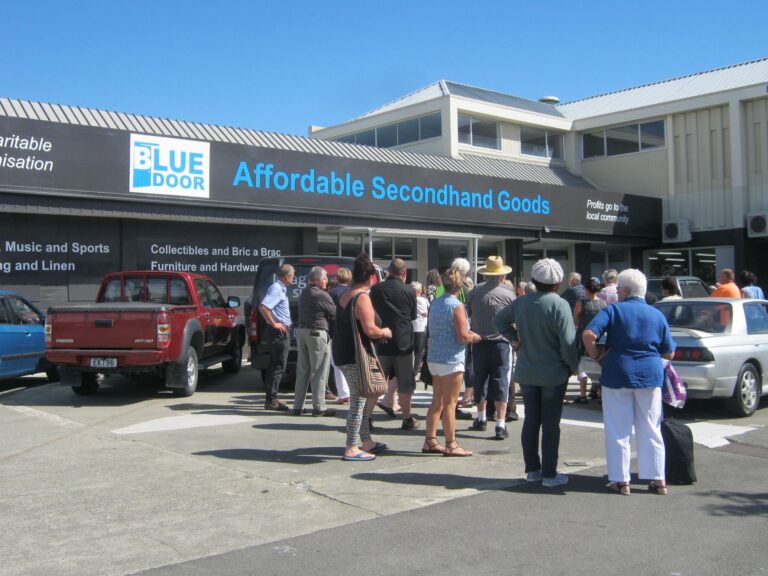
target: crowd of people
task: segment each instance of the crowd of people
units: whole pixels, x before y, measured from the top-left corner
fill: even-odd
[[[664,446],[661,436],[663,371],[675,348],[666,319],[650,302],[645,274],[635,269],[605,271],[601,280],[592,277],[583,283],[580,275],[572,271],[565,280],[561,265],[553,259],[538,260],[531,269],[531,280],[514,286],[506,277],[513,271],[497,256],[490,256],[477,271],[485,280],[475,287],[470,278],[470,263],[460,257],[441,273],[430,269],[425,283],[407,283],[406,262],[396,258],[390,263],[386,280],[377,282],[376,268],[364,252],[355,259],[352,269],[339,269],[334,286],[329,289],[327,272],[320,265],[311,269],[299,300],[297,335],[298,358],[293,415],[302,416],[308,390],[312,389],[313,416],[335,416],[335,411],[326,407],[326,383],[331,365],[334,369],[339,404],[348,404],[344,461],[372,461],[389,447],[372,439],[372,413],[377,405],[391,416],[401,413],[403,430],[416,430],[422,425],[411,410],[417,378],[432,384],[432,400],[427,412],[422,452],[450,457],[470,457],[473,453],[456,442],[456,419],[474,418],[461,408],[478,408],[471,429],[484,432],[493,419],[495,440],[508,439],[507,422],[517,420],[514,383],[518,383],[526,412],[520,436],[527,480],[548,487],[565,485],[569,478],[558,470],[561,417],[569,378],[575,374],[580,384],[576,403],[587,403],[592,399],[602,403],[606,459],[611,490],[622,495],[630,494],[630,440],[635,428],[639,477],[650,481],[649,490],[662,495],[667,493],[664,471]],[[277,386],[285,368],[291,322],[286,292],[296,272],[286,263],[258,306],[273,342],[270,368],[266,369],[266,409],[289,410],[277,397]],[[737,287],[732,269],[723,269],[712,296],[764,298],[754,274],[745,270]],[[601,382],[589,391],[585,365],[587,356],[602,367]],[[366,391],[379,366],[390,386],[382,397]],[[681,297],[673,276],[661,281],[662,301]],[[605,333],[606,345],[599,350],[596,343]]]

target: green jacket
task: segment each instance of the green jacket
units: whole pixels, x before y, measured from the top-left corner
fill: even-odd
[[[556,293],[540,293],[536,292],[517,299],[494,317],[494,324],[498,331],[511,342],[519,340],[520,344],[515,367],[515,381],[525,386],[556,386],[566,383],[571,374],[576,374],[578,367],[578,356],[575,344],[575,329],[569,304]]]

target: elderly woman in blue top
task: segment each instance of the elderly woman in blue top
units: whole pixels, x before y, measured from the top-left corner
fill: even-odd
[[[456,424],[456,407],[465,369],[465,352],[467,344],[481,341],[480,335],[470,331],[465,307],[456,296],[462,291],[463,278],[459,269],[451,267],[442,274],[442,284],[445,292],[431,304],[428,323],[429,343],[427,359],[429,369],[433,378],[433,399],[426,416],[426,438],[421,451],[427,453],[441,453],[445,456],[471,456],[472,452],[457,445],[455,434]],[[439,444],[437,437],[437,424],[442,417],[445,447]]]
[[[665,478],[665,451],[660,429],[662,417],[661,388],[663,384],[663,359],[672,359],[675,348],[667,321],[660,311],[646,304],[644,299],[647,283],[646,278],[640,270],[628,269],[619,273],[617,282],[619,303],[604,308],[588,325],[582,334],[586,353],[602,366],[601,377],[606,455],[610,487],[621,495],[630,495],[631,430],[635,428],[639,477],[651,480],[649,490],[662,495],[667,493]],[[599,358],[595,342],[607,331],[606,351]]]

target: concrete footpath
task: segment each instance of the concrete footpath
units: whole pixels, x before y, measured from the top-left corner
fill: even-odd
[[[467,431],[470,421],[459,421],[459,442],[476,452],[472,458],[448,458],[420,453],[424,431],[401,431],[398,421],[377,412],[375,440],[386,442],[391,449],[373,462],[342,462],[344,409],[333,419],[264,411],[253,372],[245,367],[239,375],[205,372],[200,390],[192,398],[180,399],[121,379],[111,380],[95,397],[75,397],[69,389],[53,385],[20,386],[0,394],[0,468],[0,575],[128,574],[156,568],[174,573],[280,574],[286,566],[317,573],[317,561],[340,574],[352,573],[349,541],[361,544],[358,570],[380,575],[406,569],[409,555],[424,556],[437,564],[415,563],[423,573],[450,572],[453,565],[506,568],[507,551],[549,540],[548,535],[562,522],[573,566],[582,565],[581,552],[627,528],[626,521],[646,509],[656,519],[670,517],[675,527],[689,510],[736,518],[748,523],[765,519],[767,502],[764,483],[767,410],[762,409],[750,424],[755,429],[739,436],[754,454],[727,452],[731,444],[716,450],[699,447],[723,461],[701,457],[708,481],[675,490],[670,498],[621,498],[604,492],[601,416],[598,405],[565,406],[560,469],[577,477],[562,491],[549,492],[524,483],[518,423],[511,423],[509,440],[494,441],[492,432]],[[371,556],[363,536],[372,533],[373,548],[387,551],[377,567],[363,562]],[[663,533],[632,531],[621,542],[655,539]],[[421,390],[417,396],[417,414],[424,415],[430,396]],[[488,545],[496,553],[478,555]],[[216,572],[232,560],[232,570]]]

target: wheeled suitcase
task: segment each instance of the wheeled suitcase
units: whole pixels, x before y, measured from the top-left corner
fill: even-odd
[[[694,462],[694,446],[692,432],[688,426],[672,418],[668,418],[662,421],[661,430],[666,452],[665,463],[665,472],[667,484],[691,484],[697,481]]]

